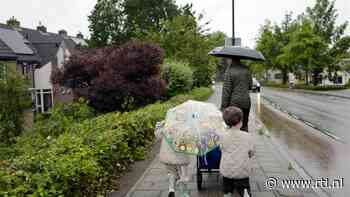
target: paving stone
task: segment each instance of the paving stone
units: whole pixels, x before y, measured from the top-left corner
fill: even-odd
[[[257,182],[255,181],[250,180],[250,185],[252,193],[254,190],[254,192],[258,192],[259,190],[257,184]]]
[[[315,193],[313,192],[311,193],[303,193],[303,196],[306,197],[317,197],[319,196]]]
[[[304,197],[304,194],[301,193],[296,191],[295,192],[291,191],[277,191],[277,196],[280,197]]]
[[[152,168],[148,173],[150,176],[150,174],[155,175],[166,175],[167,174],[165,169]]]
[[[159,197],[161,192],[159,191],[136,191],[130,196],[133,197]]]
[[[274,197],[275,195],[271,192],[252,192],[252,197]]]
[[[168,181],[143,181],[138,185],[137,189],[140,190],[161,190],[168,189]]]

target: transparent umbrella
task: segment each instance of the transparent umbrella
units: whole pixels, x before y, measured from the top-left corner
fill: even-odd
[[[196,155],[204,155],[219,146],[219,140],[225,125],[222,119],[222,112],[213,104],[191,100],[169,110],[167,113],[164,125],[161,130],[163,136],[167,143],[177,152]]]

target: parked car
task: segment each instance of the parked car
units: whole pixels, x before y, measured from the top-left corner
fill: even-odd
[[[259,82],[256,78],[253,78],[253,83],[252,88],[253,92],[260,92],[261,88],[261,86]]]

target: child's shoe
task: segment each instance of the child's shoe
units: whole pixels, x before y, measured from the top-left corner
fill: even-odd
[[[175,192],[171,191],[168,193],[168,197],[175,197]]]

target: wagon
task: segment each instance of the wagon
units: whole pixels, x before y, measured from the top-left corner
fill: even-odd
[[[205,155],[201,156],[197,156],[197,188],[199,191],[203,189],[202,185],[203,181],[203,174],[206,173],[208,174],[217,173],[218,175],[219,171],[221,156],[221,151],[219,147],[217,147]]]

